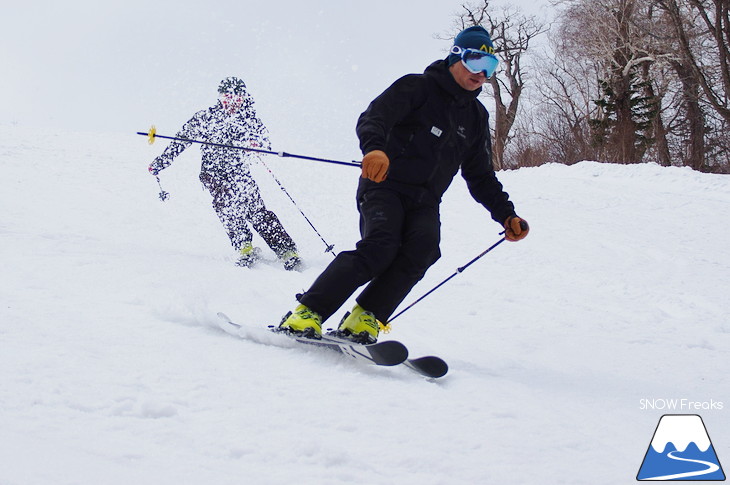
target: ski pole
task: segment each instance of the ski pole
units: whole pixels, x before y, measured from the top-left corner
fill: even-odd
[[[415,305],[456,276],[467,268],[506,240],[507,238],[503,237],[487,249],[478,255],[466,264],[460,267],[451,275],[426,293],[398,313],[388,321],[388,325],[399,316]],[[505,234],[503,232],[499,234]]]
[[[282,184],[260,157],[259,162],[263,165],[284,193],[294,205],[310,226],[321,240],[325,244],[326,248],[325,252],[332,252],[334,258],[337,254],[333,251],[334,245],[330,245],[323,237],[316,228],[310,220],[304,213],[291,196]]]
[[[138,135],[148,136],[150,144],[154,143],[155,138],[160,138],[179,141],[195,143],[226,148],[245,150],[259,153],[276,155],[280,157],[289,157],[335,164],[357,167],[361,166],[360,162],[355,161],[347,162],[341,161],[288,153],[283,151],[278,152],[267,150],[224,144],[203,141],[183,138],[160,135],[157,134],[153,125],[147,133],[141,132],[137,132]]]
[[[162,188],[159,176],[155,176],[160,190],[159,196],[160,200],[164,202],[168,197],[169,199],[169,193]]]

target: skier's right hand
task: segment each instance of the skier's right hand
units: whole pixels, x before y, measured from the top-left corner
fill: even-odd
[[[169,166],[169,163],[165,164],[164,162],[159,160],[155,160],[149,165],[148,169],[150,173],[154,176],[158,175],[160,171]]]
[[[380,150],[374,150],[364,155],[362,162],[362,178],[366,178],[378,183],[383,182],[386,178],[389,165],[389,159],[386,153]]]

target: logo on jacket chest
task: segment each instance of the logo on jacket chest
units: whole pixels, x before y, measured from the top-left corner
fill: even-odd
[[[456,132],[456,133],[460,138],[465,139],[467,138],[466,132],[466,128],[463,126],[458,126]],[[440,138],[443,133],[443,130],[433,125],[430,131],[435,136]]]

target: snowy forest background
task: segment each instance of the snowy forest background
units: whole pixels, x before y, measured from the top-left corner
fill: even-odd
[[[499,167],[539,165],[547,160],[570,164],[587,159],[623,163],[655,161],[663,165],[684,165],[698,170],[725,173],[729,172],[730,124],[730,4],[724,0],[554,0],[550,18],[524,14],[516,7],[495,7],[488,0],[464,4],[456,27],[482,24],[492,33],[503,68],[491,82],[491,94],[495,102],[495,151]]]

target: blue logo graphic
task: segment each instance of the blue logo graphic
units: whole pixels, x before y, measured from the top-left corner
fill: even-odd
[[[701,417],[697,415],[664,415],[660,419],[637,476],[638,481],[667,481],[674,480],[681,481],[685,480],[702,481],[724,481],[726,478]]]

